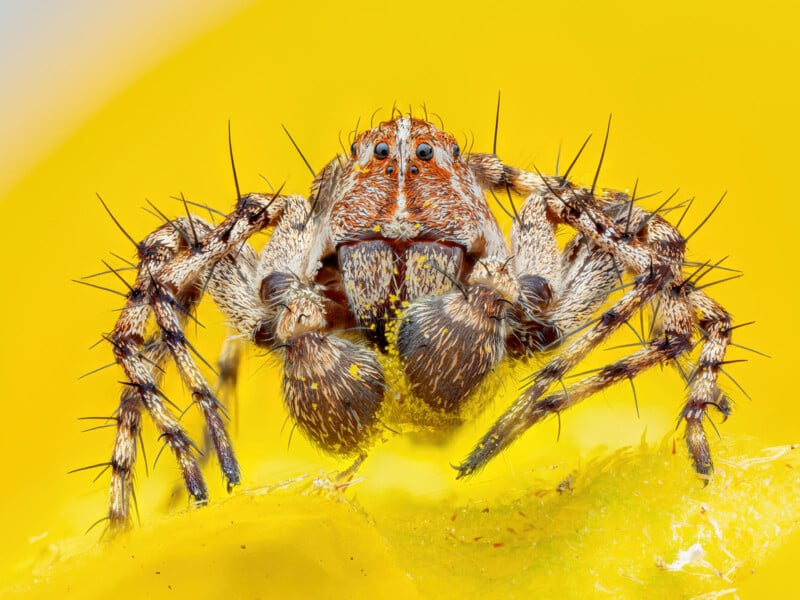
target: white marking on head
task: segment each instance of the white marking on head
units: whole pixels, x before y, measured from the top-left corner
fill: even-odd
[[[433,143],[434,161],[443,168],[452,172],[453,166],[452,148],[443,148]]]
[[[398,159],[398,183],[397,212],[406,215],[405,174],[405,157],[406,147],[410,141],[411,129],[411,122],[409,117],[403,117],[397,120],[397,127],[396,140],[397,146],[396,150]]]

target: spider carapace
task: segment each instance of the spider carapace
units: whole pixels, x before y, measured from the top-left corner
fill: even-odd
[[[479,469],[536,422],[565,409],[596,392],[660,363],[686,357],[698,338],[700,346],[682,413],[688,450],[697,473],[708,475],[713,467],[703,423],[709,406],[729,414],[729,403],[717,385],[717,375],[730,339],[731,321],[726,311],[684,275],[685,238],[660,214],[643,210],[625,193],[576,186],[564,176],[546,176],[506,165],[495,154],[462,153],[454,137],[423,120],[402,116],[357,135],[348,155],[337,156],[315,177],[309,197],[257,193],[240,196],[233,211],[215,226],[193,215],[167,222],[138,244],[138,274],[111,337],[116,359],[127,377],[117,416],[117,430],[111,462],[110,519],[114,526],[127,523],[142,412],[147,412],[178,461],[188,493],[199,503],[206,501],[207,491],[192,442],[159,391],[162,363],[173,360],[204,417],[207,431],[229,486],[240,482],[240,470],[225,426],[224,409],[198,368],[183,330],[202,294],[207,291],[239,335],[233,343],[250,341],[283,357],[283,398],[295,424],[323,450],[361,456],[383,424],[379,414],[389,387],[380,355],[396,351],[408,390],[435,413],[456,415],[485,378],[503,361],[550,351],[542,367],[530,376],[522,392],[457,468],[459,478]],[[659,304],[659,324],[637,350],[566,387],[561,383],[565,375],[638,311],[651,302]],[[525,199],[513,213],[510,244],[506,242],[485,196],[499,191],[517,193]],[[247,243],[251,235],[272,227],[272,236],[259,254]],[[558,245],[555,232],[565,226],[574,232],[564,247]],[[606,302],[624,276],[627,282],[619,300]],[[221,376],[235,372],[235,360],[222,360]]]

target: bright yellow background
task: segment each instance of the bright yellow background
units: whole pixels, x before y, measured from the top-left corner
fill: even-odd
[[[475,150],[490,151],[497,89],[503,93],[498,153],[511,164],[552,171],[559,143],[569,157],[590,131],[598,137],[613,112],[612,134],[601,183],[628,189],[638,176],[640,193],[677,188],[698,199],[683,229],[690,232],[726,189],[728,199],[691,243],[691,258],[702,261],[730,255],[729,264],[745,271],[745,277],[711,290],[739,322],[758,321],[737,333],[734,340],[771,354],[769,360],[735,349],[730,357],[752,359],[729,369],[754,399],[750,401],[724,380],[737,404],[734,416],[720,428],[726,438],[752,437],[760,447],[797,442],[800,411],[795,384],[797,236],[792,230],[798,118],[796,9],[775,1],[746,7],[723,3],[673,3],[669,7],[643,8],[637,3],[554,3],[541,6],[499,1],[490,3],[371,3],[345,10],[341,4],[263,3],[225,20],[139,76],[131,72],[129,85],[19,179],[0,204],[6,225],[0,243],[4,275],[2,369],[4,411],[0,455],[5,482],[0,502],[0,575],[29,568],[31,559],[65,552],[58,541],[80,535],[104,510],[106,477],[93,484],[91,472],[67,476],[68,470],[108,459],[112,429],[83,434],[77,416],[109,415],[117,403],[119,373],[112,369],[79,381],[77,376],[111,360],[107,347],[87,350],[114,322],[119,299],[69,282],[101,269],[111,250],[130,257],[132,249],[95,200],[99,192],[131,234],[140,239],[158,223],[139,208],[148,197],[171,215],[182,208],[168,197],[178,194],[227,210],[235,198],[227,155],[226,126],[231,120],[238,172],[244,190],[265,190],[261,175],[293,192],[306,193],[310,176],[279,127],[284,123],[317,169],[335,153],[360,116],[363,125],[376,108],[428,106],[455,135],[475,139]],[[641,416],[637,421],[628,387],[619,386],[564,415],[559,444],[554,421],[539,427],[470,482],[456,483],[448,466],[469,451],[488,421],[468,425],[446,447],[419,447],[404,439],[378,445],[363,470],[359,490],[370,518],[369,498],[408,494],[431,510],[442,502],[446,514],[467,501],[535,469],[576,464],[600,443],[611,449],[636,444],[646,429],[648,441],[658,442],[671,431],[684,393],[678,376],[668,368],[643,378],[638,387]],[[247,489],[344,466],[320,454],[296,435],[289,449],[274,360],[251,356],[246,365],[237,438]],[[137,473],[142,522],[154,521],[177,474],[166,454],[153,474]],[[796,533],[792,543],[744,585],[753,590],[772,582],[799,546]],[[212,358],[224,333],[219,317],[208,311],[201,345]],[[341,531],[332,535],[376,550],[382,543],[374,532],[352,533],[346,516]],[[597,139],[575,173],[575,179],[590,181],[600,143]],[[302,545],[309,532],[289,529],[281,543]],[[216,499],[225,497],[213,466],[206,471]],[[159,446],[151,429],[144,439],[151,464]],[[513,395],[513,383],[490,411],[495,415]],[[182,398],[180,385],[171,386],[170,397]],[[321,552],[340,547],[319,542]]]

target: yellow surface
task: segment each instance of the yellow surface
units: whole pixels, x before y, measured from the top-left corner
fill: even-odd
[[[609,453],[594,453],[579,464],[562,464],[493,481],[491,487],[478,484],[467,490],[420,494],[366,475],[343,491],[323,475],[303,477],[266,488],[243,491],[201,510],[191,510],[152,521],[142,528],[92,549],[87,541],[64,542],[43,550],[30,577],[6,591],[13,597],[171,597],[272,597],[279,592],[288,597],[530,597],[584,597],[588,594],[618,597],[695,597],[703,593],[729,595],[786,543],[800,508],[800,486],[795,469],[800,468],[800,447],[782,446],[759,451],[750,446],[725,442],[717,445],[718,472],[712,487],[704,488],[686,474],[686,460],[675,454],[668,440],[656,447],[641,446]]]
[[[449,596],[577,596],[686,597],[715,591],[752,597],[794,589],[792,561],[798,550],[798,450],[764,451],[799,441],[794,344],[800,335],[795,314],[797,250],[792,189],[798,134],[796,9],[766,1],[750,7],[682,2],[658,9],[623,3],[562,3],[531,8],[504,2],[442,5],[429,3],[372,3],[345,14],[340,7],[266,2],[225,21],[137,77],[132,72],[129,86],[26,173],[1,201],[5,226],[0,242],[4,273],[2,371],[4,409],[0,461],[5,478],[0,505],[0,593],[55,595],[68,589],[77,597],[101,597],[115,587],[119,597],[168,592],[167,584],[205,598],[229,592],[245,597],[362,595]],[[402,438],[377,445],[354,486],[341,493],[309,495],[307,481],[256,495],[268,484],[347,467],[317,451],[285,424],[275,361],[251,354],[245,365],[236,438],[246,480],[229,500],[212,463],[207,470],[214,501],[207,510],[185,512],[182,497],[171,502],[178,515],[163,516],[178,473],[166,454],[152,470],[159,443],[150,427],[144,437],[151,469],[136,472],[142,527],[110,546],[93,547],[100,530],[81,535],[104,511],[106,478],[67,470],[108,460],[112,429],[83,433],[79,416],[110,415],[117,401],[120,374],[112,368],[78,381],[77,376],[111,360],[108,347],[87,348],[112,327],[120,299],[68,281],[101,270],[111,251],[130,257],[133,249],[104,214],[94,194],[99,192],[131,234],[140,239],[158,223],[139,208],[147,197],[172,215],[182,208],[168,197],[178,194],[227,210],[235,198],[227,156],[226,129],[230,119],[242,189],[266,189],[260,174],[293,192],[306,193],[310,176],[279,127],[285,124],[316,169],[332,156],[359,118],[364,124],[375,109],[427,105],[451,131],[483,150],[491,149],[497,89],[503,92],[498,153],[510,163],[552,171],[559,144],[570,158],[590,131],[599,138],[610,112],[614,123],[601,184],[630,189],[638,176],[640,193],[675,190],[698,198],[682,229],[690,232],[726,189],[726,203],[691,241],[691,259],[728,259],[746,277],[709,289],[742,322],[758,322],[737,332],[734,341],[769,353],[771,360],[734,348],[730,358],[752,360],[727,367],[753,401],[726,380],[736,410],[712,445],[721,473],[706,489],[691,475],[679,435],[670,434],[685,390],[672,369],[656,370],[638,381],[639,419],[627,386],[615,387],[563,415],[559,443],[555,421],[540,425],[473,479],[457,483],[447,463],[459,461],[516,392],[511,380],[482,417],[439,446]],[[225,332],[218,315],[203,309],[197,344],[212,358]],[[573,176],[590,182],[601,143],[596,139]],[[695,543],[704,556],[679,571],[669,571]],[[182,406],[189,400],[171,372],[167,394]],[[644,432],[651,447],[638,447]]]

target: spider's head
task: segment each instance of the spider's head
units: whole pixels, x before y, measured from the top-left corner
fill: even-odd
[[[361,133],[351,146],[351,165],[359,175],[357,179],[375,181],[380,174],[400,184],[418,179],[448,179],[459,164],[465,166],[459,146],[453,136],[437,128],[430,123],[409,117],[402,117],[392,121],[381,123],[378,127]]]
[[[344,167],[340,189],[332,200],[330,217],[335,240],[339,242],[375,238],[394,240],[422,240],[445,241],[469,247],[476,228],[490,214],[482,192],[454,137],[427,122],[410,117],[399,117],[358,135],[352,145],[350,157]]]

